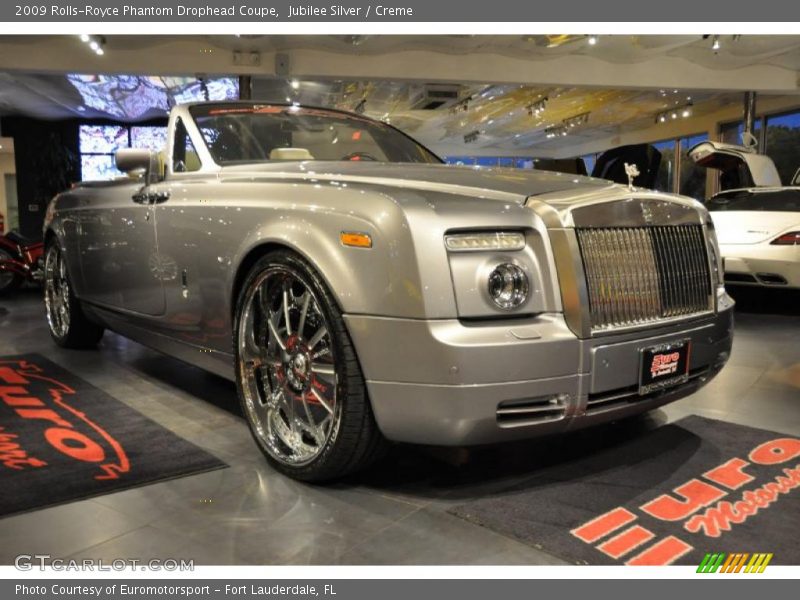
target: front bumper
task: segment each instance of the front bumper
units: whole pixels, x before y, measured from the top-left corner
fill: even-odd
[[[547,314],[521,322],[468,324],[455,320],[427,321],[351,315],[344,317],[360,360],[378,425],[387,438],[397,441],[448,446],[471,445],[514,440],[583,427],[643,412],[689,395],[711,379],[728,360],[732,343],[733,311],[730,306],[716,314],[681,323],[589,339],[577,339],[559,314]],[[691,338],[690,381],[678,387],[646,396],[638,396],[639,356],[642,348]]]

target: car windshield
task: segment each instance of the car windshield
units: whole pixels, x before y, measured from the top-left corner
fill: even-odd
[[[786,188],[788,189],[766,191],[750,190],[739,190],[721,193],[709,200],[706,205],[710,211],[765,211],[788,212],[800,212],[800,188]]]
[[[220,165],[270,161],[320,160],[325,161],[371,161],[409,163],[441,163],[440,159],[406,135],[388,125],[355,115],[330,110],[276,105],[203,105],[191,107],[190,111],[215,162]]]

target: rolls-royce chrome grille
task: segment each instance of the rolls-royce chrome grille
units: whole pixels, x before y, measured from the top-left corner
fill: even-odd
[[[577,228],[577,236],[584,267],[589,298],[592,331],[630,326],[666,319],[708,312],[713,308],[712,290],[704,232],[700,225],[672,226]]]

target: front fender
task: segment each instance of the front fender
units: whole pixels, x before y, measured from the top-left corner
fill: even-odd
[[[311,263],[325,281],[344,313],[413,318],[423,318],[434,310],[432,306],[427,307],[414,244],[403,211],[387,202],[379,221],[362,214],[346,214],[339,211],[308,212],[286,212],[253,228],[241,243],[234,258],[237,269],[233,270],[227,284],[232,296],[236,293],[237,282],[243,280],[242,265],[250,264],[248,258],[270,246],[278,245],[293,250]],[[339,239],[342,232],[362,232],[371,236],[372,248],[360,248],[344,246]],[[456,313],[452,291],[443,310],[451,315]],[[437,301],[436,312],[443,311],[442,303]]]

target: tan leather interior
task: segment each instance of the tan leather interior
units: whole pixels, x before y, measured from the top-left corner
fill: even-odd
[[[185,154],[185,162],[186,170],[190,172],[199,170],[201,167],[201,162],[198,155],[194,150],[187,148]]]
[[[270,151],[269,160],[314,160],[312,154],[305,148],[275,148]]]

